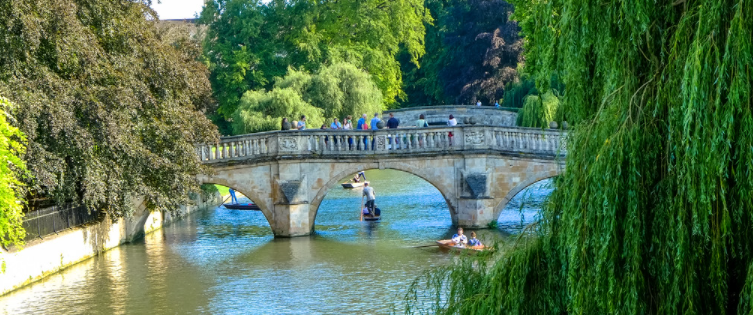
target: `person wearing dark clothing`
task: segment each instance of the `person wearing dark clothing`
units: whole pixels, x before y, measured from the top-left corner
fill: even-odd
[[[387,125],[389,129],[394,129],[398,128],[399,124],[399,120],[396,118],[395,118],[393,113],[390,113],[389,116],[390,117],[388,121],[387,120]]]

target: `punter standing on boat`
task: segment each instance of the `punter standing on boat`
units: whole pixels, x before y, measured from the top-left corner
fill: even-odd
[[[231,203],[233,204],[237,204],[238,202],[238,200],[236,196],[235,191],[231,188],[229,188],[229,193],[231,197]]]
[[[370,187],[368,182],[365,182],[364,185],[363,194],[366,198],[366,205],[365,203],[366,208],[368,208],[370,213],[373,214],[375,213],[375,192],[373,188],[374,187]]]

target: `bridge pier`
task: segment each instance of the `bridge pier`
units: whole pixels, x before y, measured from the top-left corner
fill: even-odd
[[[474,199],[460,197],[457,202],[457,222],[453,222],[457,227],[469,228],[473,229],[486,228],[491,222],[497,219],[493,216],[495,206],[493,198]]]
[[[293,237],[310,235],[313,231],[313,222],[310,222],[309,216],[310,206],[309,204],[276,204],[274,210],[275,219],[272,228],[274,235],[278,237]]]

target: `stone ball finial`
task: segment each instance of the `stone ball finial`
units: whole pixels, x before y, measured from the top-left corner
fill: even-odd
[[[469,117],[465,116],[467,117],[463,117],[463,124],[469,124]]]
[[[551,129],[557,129],[558,127],[558,125],[556,121],[553,121],[549,123],[550,130]]]
[[[282,124],[282,130],[290,130],[291,128],[291,123],[289,122],[285,122],[283,123]]]
[[[380,120],[377,124],[377,128],[380,129],[384,129],[385,125],[385,122],[382,120]]]
[[[475,116],[471,116],[468,120],[470,121],[468,122],[472,125],[475,125],[477,122],[477,120]]]
[[[567,121],[563,121],[562,124],[562,129],[568,129],[568,125]]]

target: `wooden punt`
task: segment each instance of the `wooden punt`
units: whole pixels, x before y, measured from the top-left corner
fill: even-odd
[[[456,243],[449,239],[444,240],[440,240],[436,241],[438,246],[443,249],[461,251],[474,253],[483,251],[488,250],[484,245],[476,246],[456,246]]]
[[[381,219],[381,216],[379,215],[373,217],[366,215],[364,215],[363,218],[366,221],[377,221]]]
[[[260,210],[259,206],[253,203],[245,203],[241,204],[223,204],[223,205],[226,209],[237,210]]]
[[[362,182],[357,182],[359,183],[353,182],[349,183],[343,183],[341,184],[343,188],[354,188],[363,187],[364,185],[364,183]]]

